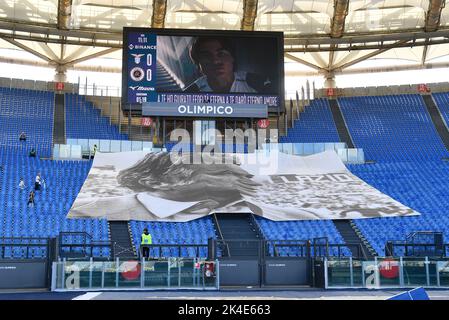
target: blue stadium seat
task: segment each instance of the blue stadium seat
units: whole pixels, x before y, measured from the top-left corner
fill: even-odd
[[[435,128],[427,111],[422,97],[418,95],[393,95],[389,96],[376,96],[343,98],[339,99],[340,107],[355,145],[359,148],[364,148],[365,159],[380,161],[392,161],[439,160],[449,156],[449,152],[445,149],[444,145]]]
[[[65,94],[66,112],[66,137],[74,139],[96,139],[119,140],[128,140],[128,136],[119,132],[118,126],[110,124],[109,118],[102,116],[100,110],[94,107],[93,103],[86,100],[85,96],[81,96],[76,94]]]
[[[214,224],[210,217],[206,217],[192,221],[179,223],[161,222],[130,221],[131,232],[133,236],[133,240],[136,248],[140,248],[140,237],[144,228],[147,228],[149,232],[152,236],[153,244],[196,244],[207,245],[208,239],[211,238],[216,239]],[[178,256],[178,249],[173,247],[174,248],[162,248],[162,252],[157,248],[152,248],[150,254],[153,256]],[[180,252],[182,257],[196,257],[197,249],[192,247],[188,248],[186,247]],[[198,251],[201,257],[207,257],[207,248],[202,248]]]
[[[95,240],[109,240],[107,220],[91,219],[66,219],[66,215],[83,184],[91,167],[92,161],[60,161],[42,160],[38,158],[30,158],[26,155],[17,152],[15,148],[10,146],[0,146],[0,163],[5,169],[0,175],[0,225],[0,237],[56,237],[61,231],[82,231],[91,234]],[[39,170],[46,182],[47,188],[36,192],[35,208],[28,208],[27,201],[29,192],[33,189],[35,176]],[[8,257],[25,258],[25,252],[20,248],[4,249]],[[31,249],[29,256],[42,256],[45,251],[36,247]],[[21,191],[18,187],[20,176],[25,180],[26,189]]]
[[[363,148],[367,159],[377,160],[375,164],[347,165],[350,171],[378,189],[423,215],[414,217],[379,218],[355,220],[356,225],[378,253],[383,256],[385,242],[392,239],[403,240],[408,233],[416,231],[439,231],[444,233],[446,240],[449,233],[449,216],[446,211],[449,206],[449,163],[440,160],[449,155],[435,129],[419,94],[344,98],[339,99],[341,109],[354,142],[358,148]],[[54,94],[50,92],[19,89],[0,88],[0,163],[4,169],[0,174],[0,233],[2,237],[55,237],[62,231],[83,231],[89,233],[97,240],[109,240],[108,223],[102,219],[66,219],[66,215],[83,184],[92,165],[92,161],[53,161],[27,157],[29,150],[34,146],[41,157],[51,156]],[[153,235],[153,243],[186,244],[207,244],[208,238],[216,238],[213,221],[210,216],[190,222],[179,223],[130,221],[130,225],[134,243],[139,248],[141,232],[146,226]],[[68,138],[128,139],[82,96],[66,94],[66,126]],[[340,142],[327,99],[319,99],[312,102],[281,142]],[[345,244],[343,239],[331,221],[296,221],[276,222],[257,217],[257,221],[267,239],[278,240],[304,240],[327,236],[329,243]],[[47,188],[36,193],[36,204],[34,208],[27,208],[28,193],[33,187],[35,175],[39,170],[46,181]],[[433,95],[446,124],[449,120],[449,92]],[[26,253],[22,247],[5,247],[0,253],[10,258],[24,258]],[[162,249],[152,248],[151,256],[178,256],[178,250],[174,247]],[[279,248],[281,255],[296,256],[300,254],[297,248]],[[197,256],[196,248],[185,248],[180,251],[183,257]],[[30,249],[29,256],[44,256],[46,251],[37,247]],[[98,248],[93,251],[96,256],[109,256],[109,248]],[[21,131],[27,132],[27,142],[21,142],[17,139]],[[21,191],[18,186],[20,176],[24,178],[26,190]],[[247,146],[233,145],[233,151],[247,151]],[[207,248],[199,248],[199,255],[207,257]],[[342,248],[343,255],[352,255],[347,248]],[[337,248],[331,248],[331,255],[337,255]]]
[[[288,132],[287,136],[279,138],[281,143],[299,143],[340,142],[340,140],[333,118],[330,108],[329,103],[327,99],[318,99],[312,101],[310,106],[306,107],[304,112],[301,113],[299,119],[295,120],[294,125]]]
[[[27,155],[32,148],[35,148],[38,157],[50,157],[52,149],[53,129],[54,99],[54,93],[47,91],[36,91],[32,90],[0,87],[0,145],[5,146],[9,146],[16,154]],[[21,132],[25,132],[26,136],[26,141],[19,141],[19,136]]]

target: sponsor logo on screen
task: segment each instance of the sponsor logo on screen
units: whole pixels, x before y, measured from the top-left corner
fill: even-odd
[[[134,67],[136,68],[131,69],[130,73],[131,79],[135,81],[140,81],[144,79],[145,73],[143,69],[139,67]]]
[[[269,119],[261,119],[259,120],[258,121],[258,127],[264,129],[265,129],[269,126],[270,122],[269,124]]]
[[[132,55],[134,58],[134,62],[137,64],[139,64],[141,60],[141,57],[145,56],[145,54],[132,54]]]
[[[129,88],[133,91],[137,90],[138,91],[155,91],[155,88],[151,87],[137,86],[129,86]]]

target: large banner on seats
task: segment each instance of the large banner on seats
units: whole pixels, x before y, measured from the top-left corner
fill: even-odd
[[[419,215],[415,211],[369,185],[348,171],[336,153],[331,151],[303,157],[276,152],[261,151],[250,154],[188,154],[160,152],[155,153],[139,152],[97,153],[88,176],[68,215],[69,218],[106,218],[110,220],[135,220],[185,222],[215,213],[252,213],[273,220],[352,219]]]

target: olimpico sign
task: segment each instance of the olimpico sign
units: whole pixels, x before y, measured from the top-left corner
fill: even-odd
[[[268,114],[268,109],[267,105],[259,104],[215,104],[211,103],[203,104],[167,103],[157,102],[142,103],[142,116],[164,116],[187,117],[221,117],[244,118],[266,118]]]

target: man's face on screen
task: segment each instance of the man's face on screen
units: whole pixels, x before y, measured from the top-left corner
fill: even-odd
[[[212,88],[224,89],[224,87],[232,85],[234,78],[233,72],[234,66],[234,59],[230,52],[224,48],[219,41],[208,41],[201,44],[199,48],[199,61],[201,72],[207,77],[209,84]]]

